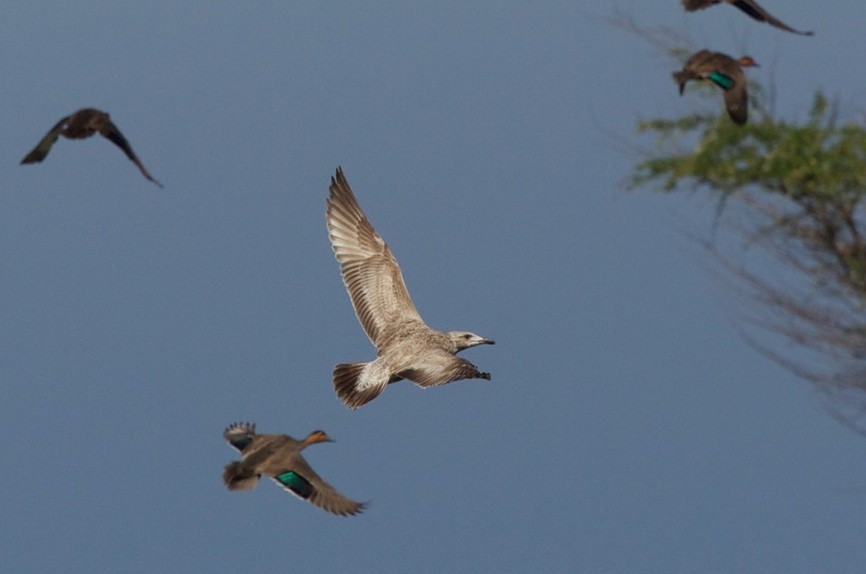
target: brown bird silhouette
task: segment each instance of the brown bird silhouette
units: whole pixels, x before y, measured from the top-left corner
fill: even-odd
[[[681,0],[686,11],[694,11],[704,9],[717,4],[724,3],[730,4],[736,7],[754,19],[760,21],[765,22],[780,29],[796,34],[809,36],[813,35],[813,31],[800,31],[790,27],[771,15],[756,2],[753,0]]]
[[[355,502],[343,496],[321,478],[300,454],[303,449],[312,444],[332,441],[324,431],[318,430],[312,432],[302,440],[297,440],[287,435],[265,435],[256,433],[254,423],[235,423],[226,428],[223,434],[226,441],[243,455],[242,461],[234,461],[225,466],[223,480],[229,490],[246,490],[254,488],[262,475],[268,476],[289,492],[332,514],[346,516],[359,514],[367,504]]]
[[[57,122],[32,151],[27,154],[20,164],[40,163],[45,158],[60,135],[70,139],[83,139],[99,133],[119,147],[140,170],[144,177],[162,188],[162,184],[150,175],[133,151],[129,143],[117,127],[111,120],[109,114],[93,108],[83,108]]]
[[[689,57],[682,70],[673,73],[674,80],[678,83],[681,96],[688,80],[709,80],[723,90],[726,107],[730,117],[736,123],[741,125],[746,123],[748,116],[748,101],[747,82],[742,67],[758,67],[757,63],[749,56],[744,56],[736,60],[722,53],[701,50]]]

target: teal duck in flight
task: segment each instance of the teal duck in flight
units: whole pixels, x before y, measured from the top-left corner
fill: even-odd
[[[765,22],[780,29],[796,34],[809,36],[814,34],[812,31],[802,31],[791,28],[776,18],[771,15],[754,0],[681,0],[685,10],[689,12],[704,9],[717,4],[724,3],[730,4],[736,7],[754,19],[760,21]]]
[[[707,50],[702,50],[689,57],[682,70],[673,73],[674,80],[678,83],[680,94],[683,94],[686,83],[690,80],[709,80],[723,90],[726,107],[731,119],[737,124],[741,125],[746,123],[748,115],[748,101],[747,82],[742,67],[758,67],[757,63],[749,56],[744,56],[736,60],[724,54]]]
[[[320,430],[313,431],[305,439],[297,440],[287,435],[265,435],[256,433],[254,423],[235,423],[226,428],[223,434],[226,441],[243,455],[242,460],[229,463],[224,469],[223,480],[229,490],[246,490],[254,488],[262,475],[268,476],[289,492],[332,514],[346,516],[359,514],[367,504],[353,501],[343,496],[321,478],[300,454],[303,449],[312,444],[323,442],[332,442],[326,433]]]
[[[377,350],[377,358],[370,362],[337,364],[333,372],[333,383],[338,396],[346,406],[355,409],[374,399],[391,383],[407,379],[425,388],[463,379],[491,379],[490,373],[480,371],[470,361],[455,356],[458,352],[482,344],[494,344],[493,340],[465,331],[440,332],[427,326],[416,309],[406,287],[399,265],[390,248],[372,226],[360,206],[340,168],[331,180],[326,212],[326,220],[329,237],[341,270],[343,280],[360,323]]]
[[[93,108],[83,108],[57,122],[32,151],[27,154],[21,162],[21,164],[37,163],[43,161],[60,135],[70,139],[83,139],[91,136],[98,132],[121,149],[126,155],[140,170],[144,177],[162,188],[162,184],[150,175],[144,166],[136,156],[127,140],[110,118],[109,114]]]

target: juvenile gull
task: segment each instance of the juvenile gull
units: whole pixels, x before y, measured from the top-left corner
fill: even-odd
[[[339,167],[331,182],[326,214],[329,237],[341,269],[342,276],[360,323],[377,350],[377,357],[373,362],[336,365],[333,372],[333,382],[338,397],[350,408],[357,408],[377,397],[389,384],[406,378],[423,387],[438,385],[469,378],[490,379],[490,373],[481,372],[470,362],[454,355],[460,351],[481,344],[494,344],[493,340],[463,331],[440,332],[427,326],[416,309],[408,293],[399,266],[390,249],[372,226],[358,203]]]
[[[83,139],[91,136],[98,132],[119,147],[140,170],[144,177],[162,188],[162,184],[152,177],[137,157],[126,139],[110,118],[109,114],[93,108],[83,108],[57,122],[32,151],[28,153],[21,162],[21,164],[39,163],[45,158],[60,135],[70,139]]]
[[[255,487],[261,475],[267,475],[289,492],[330,513],[343,516],[354,515],[362,511],[366,505],[347,499],[322,479],[309,465],[300,453],[308,445],[323,442],[332,442],[325,432],[320,430],[313,431],[304,439],[299,441],[287,435],[268,435],[256,434],[254,423],[235,423],[226,428],[223,435],[227,442],[244,455],[242,461],[234,461],[225,466],[223,480],[229,490],[247,490]]]

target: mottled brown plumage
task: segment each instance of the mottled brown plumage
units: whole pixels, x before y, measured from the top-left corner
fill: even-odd
[[[744,56],[736,60],[724,54],[707,50],[702,50],[689,57],[682,70],[673,73],[674,80],[678,83],[680,94],[683,94],[686,83],[690,80],[709,80],[723,90],[726,108],[732,120],[739,125],[745,124],[748,117],[748,97],[747,82],[742,67],[756,67],[757,63],[749,56]]]
[[[407,378],[424,388],[469,378],[490,379],[490,373],[481,372],[470,362],[454,355],[460,351],[481,344],[495,344],[492,340],[467,332],[454,331],[445,333],[432,329],[425,324],[410,298],[398,264],[390,249],[372,226],[358,203],[339,167],[331,182],[326,215],[329,238],[340,265],[342,276],[360,323],[378,352],[375,360],[367,363],[337,364],[332,378],[338,396],[349,408],[357,408],[377,397],[388,384]]]
[[[60,135],[70,139],[83,139],[99,133],[120,148],[126,155],[140,170],[144,177],[163,188],[161,183],[152,177],[137,157],[126,139],[117,127],[111,120],[109,114],[93,108],[84,108],[58,121],[42,139],[33,150],[28,153],[20,164],[39,163],[46,157]]]
[[[300,453],[307,446],[320,442],[332,442],[328,435],[321,430],[314,431],[301,441],[286,435],[268,435],[256,434],[254,423],[235,423],[226,428],[223,434],[226,441],[244,455],[241,461],[234,461],[225,466],[223,480],[229,490],[247,490],[255,487],[261,475],[268,476],[289,492],[332,514],[345,516],[358,514],[365,508],[365,504],[352,501],[342,495],[327,483],[313,470]]]
[[[770,14],[757,3],[753,0],[681,0],[686,11],[694,11],[707,8],[714,5],[722,3],[733,5],[754,19],[760,21],[765,22],[775,27],[795,34],[804,35],[813,35],[813,31],[802,31],[791,28]]]

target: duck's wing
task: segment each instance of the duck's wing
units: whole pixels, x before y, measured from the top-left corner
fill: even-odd
[[[380,336],[388,327],[408,322],[424,323],[410,297],[398,264],[389,247],[371,225],[357,201],[340,168],[331,181],[326,213],[326,220],[330,240],[341,269],[342,277],[361,325],[375,346],[380,343]]]
[[[733,5],[754,19],[764,22],[786,31],[801,35],[813,35],[812,31],[799,31],[788,26],[771,15],[753,0],[681,0],[686,11],[694,11],[704,9],[723,2]]]
[[[802,31],[794,29],[790,27],[771,15],[756,2],[753,0],[734,0],[732,4],[756,20],[765,22],[780,29],[799,35],[813,35],[813,31]]]
[[[724,0],[682,0],[682,3],[686,11],[694,11],[706,8],[713,5],[717,4]]]
[[[733,86],[728,89],[724,90],[724,99],[727,110],[732,120],[739,125],[745,124],[748,117],[748,100],[747,81],[745,75],[738,66],[736,70],[725,70],[724,74],[730,77],[733,81]]]
[[[137,157],[128,141],[113,122],[105,116],[100,122],[98,126],[99,133],[120,148],[126,155],[139,169],[145,178],[162,188],[164,186],[151,175]]]
[[[297,454],[279,471],[269,476],[283,488],[294,495],[309,502],[322,509],[335,515],[348,516],[358,514],[365,508],[366,504],[353,501],[342,495],[320,477],[300,455]]]
[[[42,161],[48,154],[51,148],[58,138],[62,130],[70,116],[66,116],[57,122],[32,150],[22,159],[21,164],[37,163]]]
[[[463,379],[491,379],[491,374],[478,371],[476,366],[469,361],[451,354],[443,350],[432,349],[419,356],[417,361],[409,368],[398,373],[401,377],[410,380],[423,387],[436,386]]]
[[[256,436],[255,428],[255,424],[249,423],[234,423],[225,429],[223,434],[224,438],[232,447],[236,448],[239,452],[244,453],[244,451],[253,441]]]

